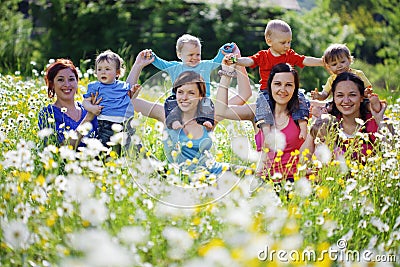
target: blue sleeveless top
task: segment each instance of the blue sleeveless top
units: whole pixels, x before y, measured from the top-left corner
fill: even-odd
[[[202,125],[203,135],[198,139],[190,139],[182,129],[175,130],[171,129],[166,129],[168,137],[164,142],[164,150],[167,158],[170,163],[178,164],[181,169],[192,171],[197,171],[206,170],[213,174],[218,174],[222,172],[223,163],[216,162],[209,151],[212,146],[212,141],[206,128]],[[192,161],[195,157],[199,162],[188,164],[185,162],[188,160]]]

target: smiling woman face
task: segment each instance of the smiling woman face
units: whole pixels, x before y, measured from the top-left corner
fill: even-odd
[[[78,86],[78,82],[74,73],[71,69],[67,68],[59,71],[56,75],[54,79],[54,90],[58,100],[74,100],[74,96],[77,91]]]
[[[290,72],[281,72],[275,74],[271,83],[271,90],[272,96],[276,103],[280,105],[284,105],[288,103],[292,97],[295,90],[295,80],[293,74]]]
[[[349,116],[360,117],[360,107],[363,100],[363,97],[360,92],[356,84],[353,81],[348,80],[337,83],[333,97],[334,98],[334,102],[339,112],[344,116]]]
[[[197,84],[194,82],[190,83],[187,83],[177,88],[176,95],[177,102],[179,107],[182,111],[182,112],[197,111],[197,107],[201,97]]]

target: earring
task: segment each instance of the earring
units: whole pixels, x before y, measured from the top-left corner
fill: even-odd
[[[48,91],[48,96],[49,98],[53,98],[55,93],[55,91],[53,87],[51,88],[49,88]]]

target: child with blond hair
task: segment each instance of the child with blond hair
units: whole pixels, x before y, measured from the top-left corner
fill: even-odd
[[[205,126],[209,129],[214,125],[214,106],[210,98],[210,78],[211,72],[219,67],[224,57],[224,54],[233,52],[238,50],[237,46],[233,43],[228,43],[222,46],[218,51],[217,55],[212,60],[201,60],[201,42],[199,38],[189,34],[184,34],[178,38],[176,45],[176,51],[177,57],[182,61],[167,61],[158,57],[156,54],[149,49],[143,51],[146,51],[146,57],[155,59],[152,63],[156,68],[167,72],[170,76],[173,84],[182,71],[194,71],[202,76],[206,85],[206,97],[203,98],[199,108],[200,113],[198,118],[196,118],[197,122]],[[174,93],[166,99],[164,106],[166,121],[166,127],[174,129],[178,129],[183,127],[182,123],[174,110],[177,106],[175,93]],[[251,95],[251,91],[248,91],[247,88],[238,88],[239,92],[229,100],[231,104],[241,105],[245,103]]]

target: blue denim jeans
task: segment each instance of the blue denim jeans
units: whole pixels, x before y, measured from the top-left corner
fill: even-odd
[[[182,124],[181,116],[178,105],[176,99],[176,95],[174,94],[167,98],[164,104],[164,108],[166,119],[166,124],[167,128],[171,129],[173,121],[178,121]],[[210,121],[213,126],[214,124],[214,105],[211,99],[207,97],[203,97],[199,103],[197,115],[196,120],[198,124],[202,125],[206,121]]]
[[[110,141],[111,135],[112,137],[115,133],[112,129],[112,125],[117,123],[105,120],[98,120],[98,138],[105,147],[109,147],[110,146],[106,143]],[[123,129],[123,131],[127,133],[127,138],[124,148],[128,149],[130,145],[131,137],[135,134],[136,130],[136,129],[131,126],[130,122],[133,117],[129,119],[122,123]],[[117,145],[113,147],[114,152],[115,150],[120,156],[121,154],[121,148],[122,148],[120,144]]]
[[[274,125],[274,117],[271,109],[272,105],[272,101],[270,99],[268,90],[261,90],[258,95],[256,102],[256,107],[255,122],[259,125],[265,123],[270,125]],[[310,106],[309,101],[307,101],[303,93],[299,91],[298,95],[299,101],[299,109],[292,113],[293,120],[299,120],[304,119],[309,117],[309,108]]]

